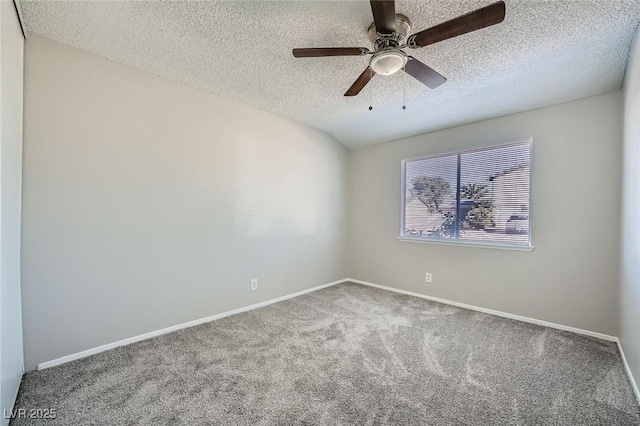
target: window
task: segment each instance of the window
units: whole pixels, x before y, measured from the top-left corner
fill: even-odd
[[[403,160],[402,222],[401,239],[523,248],[531,248],[530,227],[530,190],[531,138],[521,141],[484,148],[407,160]]]

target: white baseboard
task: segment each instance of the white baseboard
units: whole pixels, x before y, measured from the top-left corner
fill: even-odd
[[[633,376],[630,368],[627,362],[622,346],[621,342],[617,339],[618,347],[619,351],[628,376],[635,394],[637,401],[640,406],[640,391],[636,382]]]
[[[211,316],[187,322],[158,330],[125,339],[65,356],[49,361],[44,362],[37,365],[37,370],[41,370],[59,365],[115,348],[158,336],[182,329],[213,321],[233,315],[259,308],[289,299],[332,286],[348,281],[347,279],[342,279],[337,281],[311,288],[255,304],[236,309]]]
[[[349,278],[343,281],[356,283],[402,294],[413,296],[441,303],[502,317],[557,329],[597,338],[608,341],[617,342],[617,337],[600,333],[549,322],[541,320],[480,307],[421,294],[381,285],[359,280]]]

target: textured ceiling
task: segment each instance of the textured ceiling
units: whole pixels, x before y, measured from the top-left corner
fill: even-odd
[[[328,132],[350,149],[452,126],[531,109],[620,89],[632,37],[640,19],[640,0],[506,0],[506,20],[500,24],[417,50],[406,50],[448,78],[448,82],[433,91],[402,72],[388,77],[377,76],[357,97],[343,97],[344,92],[367,66],[369,56],[295,59],[290,52],[293,47],[371,46],[365,32],[372,19],[369,1],[299,2],[234,1],[212,2],[76,1],[20,1],[27,27],[30,32],[220,95],[284,116]],[[412,33],[484,6],[496,0],[397,0],[395,12],[407,15],[412,21]],[[406,88],[406,110],[402,110],[403,84]],[[374,109],[368,111],[370,95]]]

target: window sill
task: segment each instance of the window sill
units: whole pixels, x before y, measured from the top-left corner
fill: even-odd
[[[416,238],[399,236],[398,240],[405,242],[421,243],[445,245],[456,246],[461,246],[493,249],[529,252],[533,250],[535,246],[521,246],[498,244],[485,243],[460,240],[456,241],[434,240],[436,239]]]

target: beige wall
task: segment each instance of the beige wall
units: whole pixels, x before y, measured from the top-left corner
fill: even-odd
[[[619,237],[621,142],[621,92],[616,92],[559,105],[472,124],[352,151],[349,158],[349,192],[350,196],[349,241],[350,277],[356,279],[597,332],[618,335],[617,293]],[[526,252],[399,241],[401,185],[401,160],[459,149],[479,147],[533,136],[532,201],[531,209],[533,252]],[[433,273],[433,284],[424,283],[425,272]]]
[[[23,97],[23,37],[14,5],[12,1],[0,1],[0,177],[0,361],[1,380],[0,393],[0,414],[12,408],[22,375],[23,357],[20,281],[20,248],[22,141]],[[8,424],[8,419],[0,415],[0,425]]]
[[[26,367],[108,343],[328,283],[345,277],[346,149],[324,133],[256,109],[232,102],[33,35],[29,36],[25,50],[25,96],[23,266],[24,323]],[[249,292],[250,278],[259,278],[259,291]]]
[[[621,276],[620,297],[620,340],[629,366],[637,384],[640,384],[640,29],[636,34],[630,57],[624,84],[624,156],[622,230]]]

